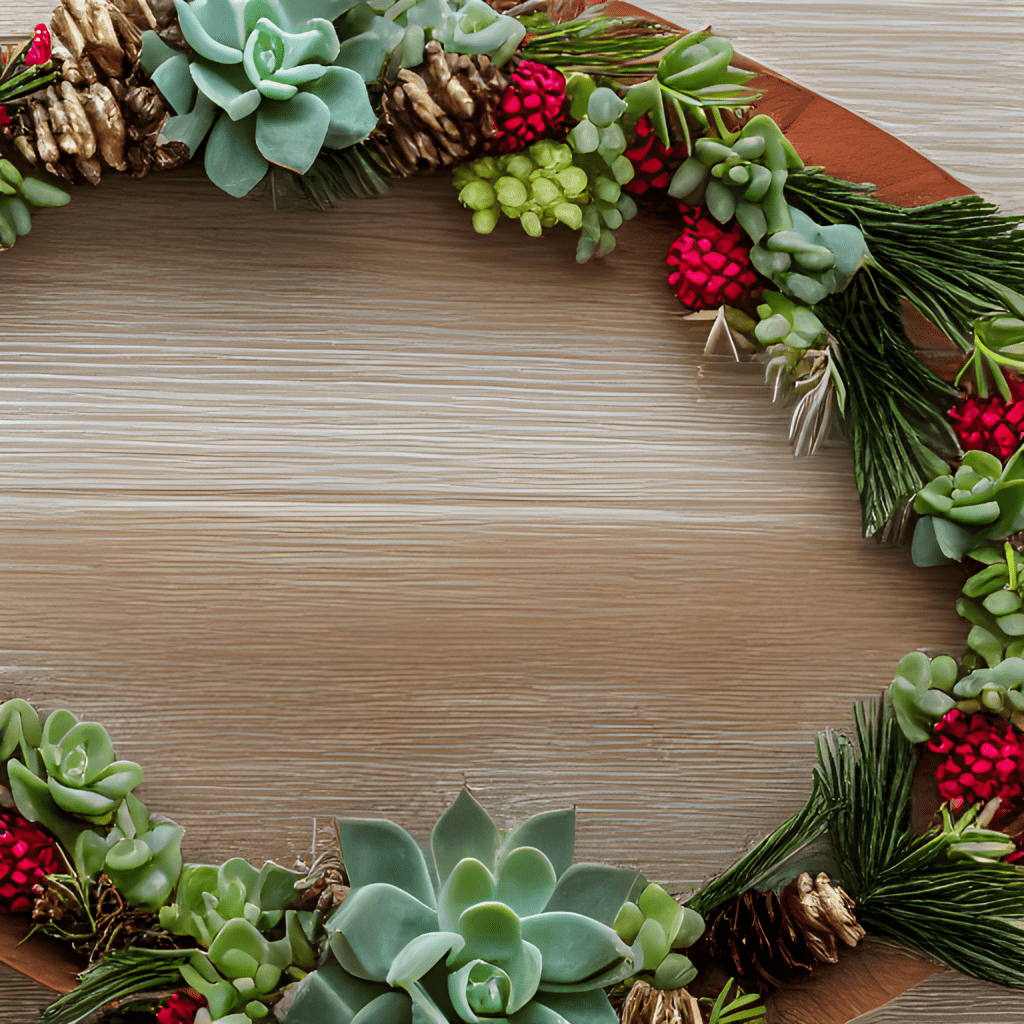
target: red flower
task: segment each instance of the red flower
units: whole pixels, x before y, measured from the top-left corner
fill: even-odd
[[[649,118],[645,115],[636,126],[636,141],[634,146],[625,150],[625,156],[633,163],[634,177],[622,187],[624,191],[640,197],[652,189],[659,192],[667,190],[674,169],[686,159],[688,152],[684,142],[678,142],[668,149],[656,134]]]
[[[157,1024],[193,1024],[196,1012],[202,1007],[206,1006],[207,1002],[205,998],[191,990],[175,992],[169,997],[167,1005],[157,1010],[156,1015]]]
[[[6,106],[0,104],[0,127],[10,125],[12,121],[8,113]]]
[[[727,231],[710,218],[704,216],[702,209],[681,203],[679,207],[686,225],[684,232],[670,247],[666,262],[672,269],[668,276],[668,283],[682,304],[692,310],[716,309],[725,303],[734,305],[749,296],[758,283],[757,273],[749,267],[750,251],[743,241],[744,233],[737,223]]]
[[[563,128],[566,103],[565,78],[559,70],[531,61],[523,60],[511,74],[511,83],[500,100],[497,115],[496,151],[503,153],[514,152],[525,148],[540,138],[558,136]]]
[[[15,811],[0,809],[0,913],[23,914],[31,911],[35,901],[34,886],[44,880],[45,875],[63,870],[59,852],[52,838],[38,826],[23,819]]]
[[[961,710],[953,709],[936,723],[933,738],[927,743],[930,750],[947,756],[936,771],[939,792],[955,812],[975,803],[983,804],[998,796],[1002,802],[989,827],[997,830],[1011,822],[1024,808],[1024,747],[1021,734],[1005,720],[999,717],[976,713],[969,718]]]
[[[45,24],[40,24],[35,27],[33,40],[25,57],[25,66],[41,65],[47,63],[51,58],[51,44],[49,31]]]
[[[1006,378],[1011,394],[1011,401],[1007,404],[998,393],[985,398],[968,398],[950,409],[948,414],[953,424],[953,428],[964,450],[982,450],[1005,460],[1016,451],[1024,440],[1024,382],[1007,374]]]

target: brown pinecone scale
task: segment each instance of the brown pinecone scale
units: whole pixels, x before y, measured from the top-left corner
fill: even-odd
[[[61,69],[62,80],[21,107],[12,131],[15,145],[32,166],[43,164],[49,172],[74,182],[85,180],[97,185],[105,167],[142,177],[152,169],[169,169],[189,160],[188,148],[179,142],[159,142],[160,129],[171,112],[138,63],[142,32],[152,28],[169,45],[183,45],[172,0],[61,0],[61,6],[55,9],[51,25],[54,64]]]
[[[866,934],[853,913],[854,901],[823,872],[813,878],[805,871],[777,895],[771,891],[747,891],[709,915],[707,932],[690,956],[710,967],[718,966],[747,990],[756,989],[764,993],[781,986],[806,980],[817,963],[838,963],[838,944],[855,947]]]
[[[394,84],[387,87],[382,97],[382,116],[377,128],[367,141],[391,173],[403,175],[449,167],[480,155],[496,131],[495,110],[509,82],[485,55],[471,56],[446,53],[439,42],[432,40],[425,47],[426,62],[413,69],[401,69]]]

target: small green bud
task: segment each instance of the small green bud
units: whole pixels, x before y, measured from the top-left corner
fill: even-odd
[[[556,183],[549,178],[540,177],[533,180],[531,184],[531,198],[541,206],[546,207],[561,201],[563,197],[561,191]]]
[[[597,196],[602,200],[613,205],[618,200],[621,190],[618,183],[606,177],[601,176],[595,181],[594,190]]]
[[[504,162],[504,168],[506,173],[524,181],[528,180],[529,176],[535,169],[535,165],[532,159],[528,156],[524,154],[517,154]]]
[[[480,210],[474,213],[472,218],[474,230],[478,233],[483,234],[488,234],[492,232],[496,226],[500,216],[498,209],[493,206],[487,209]]]
[[[584,192],[588,185],[588,179],[586,173],[582,168],[571,166],[556,172],[556,178],[568,197],[573,198]]]
[[[566,202],[562,202],[555,206],[553,210],[554,215],[558,220],[574,230],[578,230],[582,227],[583,212],[579,206],[575,204]]]
[[[527,189],[523,182],[516,177],[506,176],[498,179],[495,185],[495,192],[498,202],[504,207],[520,208],[525,205],[529,197]]]
[[[597,127],[588,120],[579,123],[568,135],[568,139],[573,149],[582,154],[595,152],[598,148],[600,143],[600,136]]]
[[[542,227],[540,219],[536,213],[532,211],[527,211],[519,218],[525,232],[531,237],[540,237],[542,233]]]
[[[471,166],[475,173],[481,177],[490,179],[498,176],[500,169],[496,160],[494,157],[487,156],[474,161]]]
[[[483,211],[493,206],[497,200],[495,190],[489,183],[481,180],[475,180],[466,185],[459,194],[459,200],[465,206],[475,211]]]

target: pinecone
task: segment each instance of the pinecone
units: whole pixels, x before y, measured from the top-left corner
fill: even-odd
[[[758,285],[758,275],[750,266],[750,249],[744,242],[744,234],[738,223],[727,231],[710,218],[705,216],[700,208],[679,203],[686,229],[670,247],[666,262],[671,269],[667,281],[682,304],[692,310],[716,309],[725,304],[735,306],[747,299]]]
[[[14,811],[0,809],[0,913],[23,914],[31,912],[36,898],[35,887],[44,883],[47,875],[64,869],[62,857],[53,839],[36,824],[28,822]]]
[[[51,26],[54,38],[53,61],[60,69],[64,80],[20,108],[18,117],[10,132],[18,149],[33,167],[41,161],[47,170],[74,183],[83,179],[97,185],[105,167],[129,171],[135,177],[142,177],[152,169],[165,170],[189,160],[188,148],[181,142],[158,143],[159,132],[171,112],[138,63],[142,32],[152,28],[170,45],[184,46],[171,0],[62,0],[62,6],[55,9]]]
[[[948,414],[963,451],[980,450],[985,451],[1003,460],[1014,454],[1024,441],[1024,382],[1008,374],[1004,374],[1013,399],[1008,403],[997,393],[985,398],[974,397],[966,398],[950,409]]]
[[[954,812],[976,803],[984,804],[996,797],[1002,802],[987,827],[998,831],[1024,811],[1024,750],[1021,733],[1003,718],[977,713],[970,716],[954,708],[935,724],[933,737],[928,742],[928,749],[947,757],[935,771],[940,795],[949,802]]]
[[[624,154],[634,166],[634,177],[622,186],[623,191],[638,197],[661,198],[665,196],[674,171],[689,155],[685,142],[680,141],[668,149],[656,134],[649,118],[645,115],[638,123],[635,130],[636,138],[634,146],[626,149]]]
[[[703,1024],[703,1018],[698,1001],[685,988],[673,990],[659,990],[640,978],[633,984],[622,1008],[620,1017],[622,1024]]]
[[[774,892],[748,891],[723,906],[709,920],[709,927],[700,941],[689,952],[692,959],[707,968],[719,966],[745,989],[764,993],[782,985],[806,980],[816,964],[838,962],[837,939],[849,947],[856,946],[865,933],[852,912],[854,903],[842,889],[832,885],[828,876],[822,872],[812,881],[810,874],[804,871],[777,896]]]
[[[564,123],[567,104],[565,77],[559,70],[524,59],[512,73],[510,84],[501,98],[497,113],[497,134],[493,148],[494,152],[509,153],[523,149],[542,138],[564,139]]]
[[[426,62],[414,69],[403,69],[398,72],[398,82],[384,92],[382,99],[383,114],[377,127],[366,143],[376,151],[386,168],[393,173],[403,175],[456,165],[478,156],[495,133],[495,112],[508,82],[486,55],[471,56],[446,53],[439,42],[432,40],[425,47]]]

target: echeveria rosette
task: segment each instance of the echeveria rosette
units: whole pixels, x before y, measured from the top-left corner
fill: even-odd
[[[191,58],[165,47],[153,33],[145,33],[141,62],[178,116],[167,120],[162,133],[168,138],[184,142],[194,152],[209,130],[204,165],[210,179],[230,195],[243,196],[259,183],[272,163],[305,174],[323,147],[346,148],[366,138],[377,123],[362,76],[349,68],[335,65],[341,47],[332,20],[351,8],[353,0],[194,0],[175,0],[183,36],[195,52]]]
[[[23,763],[13,758],[7,762],[10,785],[19,812],[28,820],[40,822],[69,847],[85,822],[92,826],[109,824],[123,800],[143,779],[143,770],[136,762],[116,759],[111,741],[105,729],[96,723],[81,722],[68,710],[56,710],[42,724],[36,756]],[[18,714],[19,729],[26,733],[26,716]]]
[[[388,821],[338,821],[342,853],[353,888],[327,924],[332,959],[300,985],[286,1021],[290,1024],[315,1024],[328,1019],[337,1024],[385,1024],[507,1021],[516,1024],[615,1024],[617,1017],[602,989],[632,975],[638,968],[635,954],[611,926],[637,880],[636,873],[599,865],[572,865],[576,821],[572,810],[538,814],[505,836],[467,791],[462,793],[434,827],[429,857],[406,831]]]
[[[986,452],[974,450],[967,452],[955,473],[936,477],[917,493],[913,507],[921,516],[915,529],[912,546],[913,561],[920,566],[938,565],[961,560],[975,550],[986,547],[990,541],[1003,539],[1024,528],[1024,463],[1021,449],[1009,459],[1004,467],[998,458]]]

